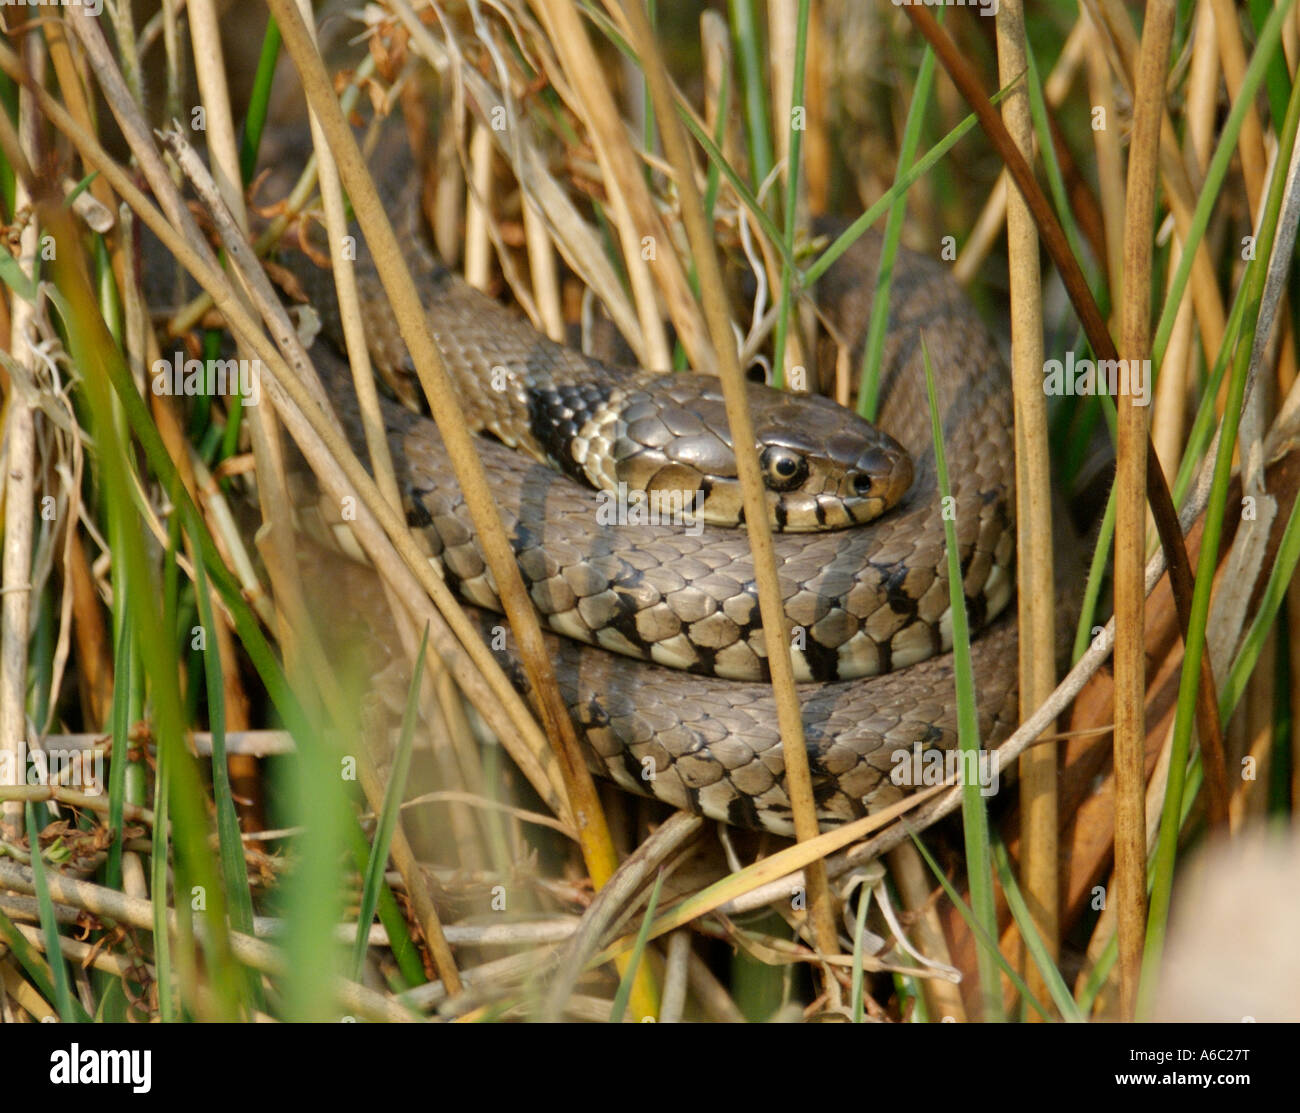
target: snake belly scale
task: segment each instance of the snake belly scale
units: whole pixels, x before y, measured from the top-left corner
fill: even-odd
[[[545,339],[519,315],[469,287],[410,235],[407,251],[442,356],[474,426],[486,432],[480,452],[530,595],[546,626],[560,636],[553,646],[558,681],[595,771],[625,788],[729,823],[789,835],[793,830],[758,608],[751,558],[743,529],[709,525],[686,531],[672,525],[601,525],[592,479],[543,464],[509,446],[538,440],[536,414],[546,407],[527,395],[506,406],[482,384],[491,367],[509,364],[540,370],[559,393],[568,381],[591,384],[594,408],[637,391],[646,373],[613,369]],[[906,791],[891,776],[902,754],[955,747],[957,726],[942,504],[935,471],[921,340],[932,362],[949,466],[965,596],[972,632],[981,739],[992,746],[1008,733],[1017,716],[1015,616],[1003,613],[1014,589],[1014,506],[1009,378],[996,345],[948,273],[934,261],[903,250],[895,265],[877,423],[910,455],[911,486],[881,518],[853,528],[773,536],[786,615],[798,634],[794,656],[819,819],[824,828],[850,820]],[[426,536],[434,562],[465,602],[497,612],[501,607],[433,421],[384,398],[383,414],[408,521]],[[821,279],[817,302],[837,334],[860,347],[878,269],[879,237],[868,232]],[[363,255],[357,269],[373,357],[398,373],[410,363],[380,285]],[[364,444],[349,371],[330,344],[317,343],[312,353],[340,420],[357,448]],[[337,345],[341,333],[329,272],[297,253],[289,262]],[[348,543],[334,509],[317,507],[337,542]],[[809,412],[836,423],[843,411],[821,398]],[[559,457],[572,450],[544,442],[534,456]],[[522,671],[505,650],[504,662],[521,685]],[[898,484],[892,457],[882,469],[889,484]],[[880,472],[879,444],[867,454]]]

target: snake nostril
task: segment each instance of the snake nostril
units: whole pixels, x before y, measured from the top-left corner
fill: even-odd
[[[872,475],[866,472],[859,472],[854,474],[852,478],[852,485],[854,493],[862,498],[870,495],[874,481]]]

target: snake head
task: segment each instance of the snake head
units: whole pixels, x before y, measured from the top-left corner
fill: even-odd
[[[867,523],[896,505],[911,486],[913,476],[912,459],[893,438],[853,412],[820,395],[792,394],[757,385],[751,389],[751,404],[760,464],[774,527],[787,532],[809,532]]]
[[[785,393],[762,385],[749,384],[749,402],[772,528],[786,532],[815,532],[869,522],[897,504],[910,487],[913,475],[911,458],[894,439],[854,413],[819,395]],[[703,522],[730,527],[744,522],[743,502],[725,407],[718,379],[691,373],[649,377],[623,396],[618,435],[613,439],[614,477],[630,489],[652,492],[680,492],[691,497]]]

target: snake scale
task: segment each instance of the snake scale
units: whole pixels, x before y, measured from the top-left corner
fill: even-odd
[[[481,438],[481,456],[532,599],[552,631],[555,674],[594,771],[628,789],[735,825],[792,834],[774,699],[765,678],[765,650],[745,530],[715,525],[602,524],[590,476],[566,474],[500,442],[538,441],[536,392],[563,398],[583,393],[588,411],[636,393],[645,373],[611,368],[539,335],[520,315],[472,288],[441,264],[414,234],[403,239],[439,348],[472,424],[499,439]],[[981,736],[986,746],[1005,738],[1017,717],[1015,615],[1002,613],[1013,591],[1014,508],[1009,377],[997,347],[956,284],[939,263],[903,249],[896,260],[880,388],[879,424],[894,439],[872,442],[867,455],[897,487],[892,441],[911,454],[912,484],[880,519],[853,528],[773,536],[786,615],[795,628],[795,661],[819,818],[824,828],[856,818],[906,792],[891,776],[902,754],[955,747],[957,725],[943,523],[926,396],[922,335],[935,373],[971,629]],[[421,529],[444,576],[466,602],[498,611],[500,606],[437,429],[431,420],[383,398],[382,412],[409,523]],[[859,352],[879,268],[880,236],[869,232],[838,260],[818,284],[817,301],[833,330]],[[286,260],[323,318],[325,339],[312,353],[353,446],[363,449],[361,420],[345,363],[330,273],[296,252]],[[382,290],[362,248],[358,274],[372,356],[397,370],[410,365]],[[845,412],[819,398],[812,408],[790,409],[807,423],[800,434],[840,430]],[[516,406],[484,386],[485,377],[502,368],[525,370]],[[696,376],[685,376],[677,424],[704,411]],[[584,423],[572,420],[539,451],[556,463]],[[522,686],[522,671],[505,648],[500,656]],[[337,516],[321,504],[327,522],[338,535]]]

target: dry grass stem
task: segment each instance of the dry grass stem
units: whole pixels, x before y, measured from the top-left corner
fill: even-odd
[[[1121,1006],[1124,1017],[1134,1017],[1146,925],[1146,853],[1144,799],[1145,700],[1146,674],[1142,569],[1145,546],[1146,411],[1130,393],[1118,397],[1117,502],[1115,541],[1115,700],[1114,765],[1116,773],[1116,902],[1119,907]],[[1124,291],[1121,350],[1124,357],[1139,366],[1150,357],[1150,292],[1160,129],[1164,106],[1164,92],[1175,14],[1173,0],[1161,0],[1148,7],[1139,62],[1133,136],[1130,151],[1124,245]]]
[[[794,680],[790,639],[775,564],[766,498],[754,445],[756,439],[745,393],[745,380],[731,340],[729,320],[712,234],[695,181],[684,131],[676,116],[673,93],[640,0],[627,0],[624,8],[658,114],[665,151],[675,170],[681,199],[682,217],[700,278],[706,317],[716,352],[742,492],[747,534],[753,555],[755,577],[784,753],[786,778],[796,836],[801,842],[817,838],[819,829],[799,702]],[[821,954],[830,956],[839,950],[829,889],[820,861],[806,867],[813,943]],[[837,984],[829,976],[824,980],[829,993],[838,994]]]
[[[1038,237],[1034,219],[1018,192],[1006,199],[1012,336],[1011,366],[1015,408],[1017,565],[1019,625],[1019,700],[1022,720],[1049,696],[1055,686],[1056,602],[1053,521],[1046,396],[1041,385],[1044,349]],[[1032,747],[1020,758],[1022,826],[1021,884],[1040,934],[1054,955],[1058,947],[1057,754],[1049,747]],[[1020,0],[1001,0],[996,20],[1000,77],[1006,85],[1027,68],[1024,10]],[[1026,157],[1032,157],[1033,130],[1027,89],[1022,82],[1003,103],[1002,112],[1009,133]],[[1022,955],[1030,990],[1041,999],[1045,987],[1037,970]]]

